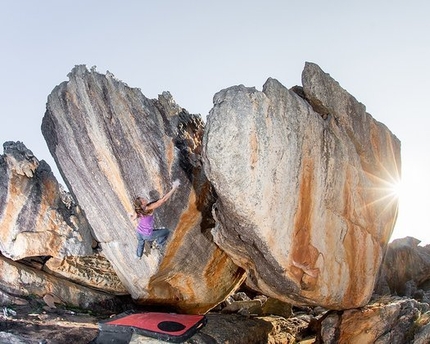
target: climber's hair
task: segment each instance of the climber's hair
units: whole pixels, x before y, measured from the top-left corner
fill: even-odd
[[[147,202],[145,206],[142,206],[142,200],[144,200],[144,199],[140,197],[136,197],[133,202],[135,213],[136,211],[137,217],[138,217],[150,215],[153,211],[151,210],[146,210],[146,205],[148,204]]]

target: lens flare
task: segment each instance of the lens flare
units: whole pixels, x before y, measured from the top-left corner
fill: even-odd
[[[390,187],[391,195],[395,197],[400,200],[403,193],[403,185],[401,181],[398,181],[390,185]]]

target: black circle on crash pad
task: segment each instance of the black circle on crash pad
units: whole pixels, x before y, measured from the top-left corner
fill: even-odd
[[[180,331],[186,328],[187,327],[183,324],[175,321],[160,321],[157,326],[160,330],[168,332],[175,332]]]

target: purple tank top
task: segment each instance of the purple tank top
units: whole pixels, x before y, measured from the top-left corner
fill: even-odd
[[[148,236],[152,234],[153,228],[153,223],[154,219],[153,215],[148,215],[146,216],[141,216],[139,219],[139,220],[136,230],[137,228],[137,232],[141,233],[143,235]]]

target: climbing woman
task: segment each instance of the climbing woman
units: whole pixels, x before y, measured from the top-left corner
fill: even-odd
[[[162,205],[169,199],[180,184],[179,180],[175,180],[172,184],[172,189],[161,198],[156,201],[148,203],[148,201],[141,197],[137,197],[134,201],[135,214],[130,214],[130,216],[133,220],[138,219],[138,223],[136,228],[138,243],[136,254],[139,259],[142,257],[146,240],[153,243],[154,239],[161,248],[165,243],[169,234],[169,230],[165,228],[154,229],[153,225],[154,221],[153,211]],[[147,251],[144,255],[148,255]]]

